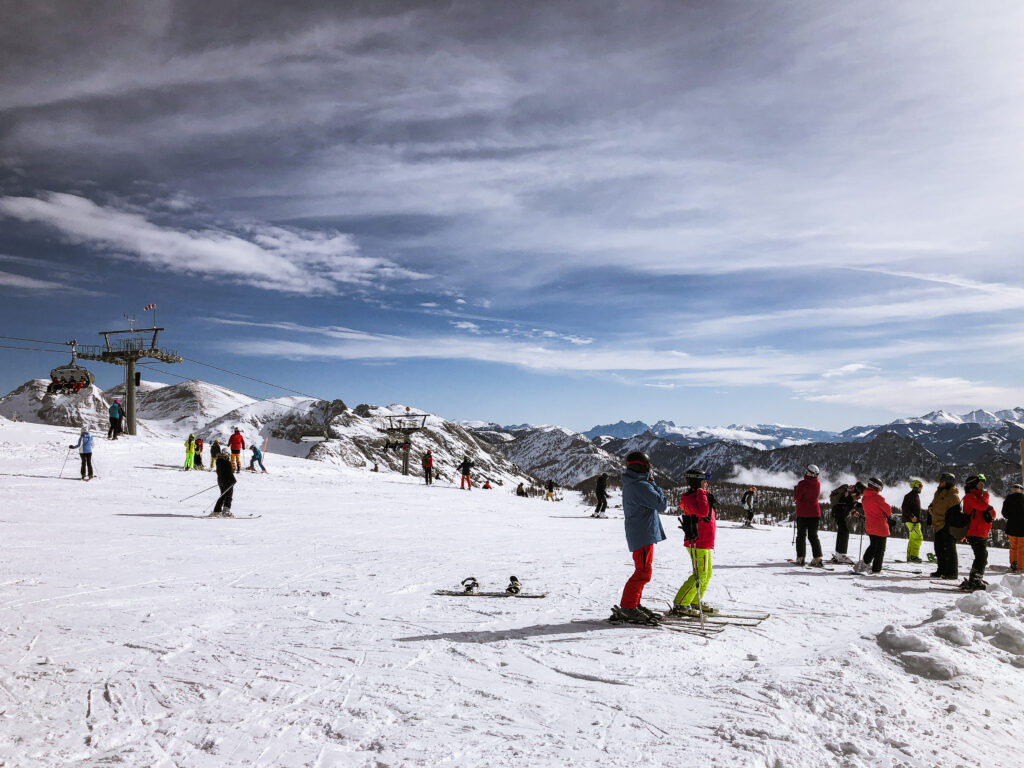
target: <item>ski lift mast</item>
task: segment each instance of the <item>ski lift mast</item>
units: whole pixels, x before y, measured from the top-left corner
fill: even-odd
[[[157,347],[158,333],[166,329],[156,327],[135,329],[135,318],[124,315],[129,323],[129,330],[111,330],[98,332],[104,339],[103,345],[81,347],[77,354],[79,358],[107,363],[125,367],[125,411],[127,419],[126,434],[136,435],[136,363],[142,359],[152,359],[166,363],[183,363],[183,358],[172,351]],[[147,343],[146,335],[152,334]]]
[[[409,456],[411,452],[411,443],[413,434],[425,428],[425,424],[428,414],[413,413],[407,405],[404,414],[392,414],[385,417],[385,424],[378,429],[388,434],[389,439],[394,438],[398,441],[403,453],[402,460],[402,475],[409,475]]]

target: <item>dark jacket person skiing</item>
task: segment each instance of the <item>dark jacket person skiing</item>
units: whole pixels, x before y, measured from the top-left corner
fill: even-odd
[[[234,517],[231,511],[233,497],[233,487],[236,483],[235,472],[232,461],[227,453],[222,451],[218,456],[215,462],[215,467],[220,495],[210,516]]]
[[[602,473],[597,477],[595,492],[597,500],[597,504],[594,511],[591,516],[594,517],[606,517],[607,503],[607,473]]]

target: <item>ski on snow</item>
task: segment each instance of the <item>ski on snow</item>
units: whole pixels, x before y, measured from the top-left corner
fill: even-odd
[[[262,514],[252,515],[233,515],[229,517],[218,515],[214,515],[193,515],[192,517],[196,519],[214,519],[237,520],[256,519],[262,517]]]
[[[648,623],[635,623],[620,621],[614,621],[610,619],[573,619],[571,623],[580,624],[603,625],[619,628],[632,628],[665,631],[696,635],[704,637],[713,637],[725,630],[724,626],[703,629],[698,625],[664,622],[658,624]]]
[[[801,566],[806,570],[817,570],[834,571],[836,568],[824,565],[818,567],[805,564]],[[786,562],[792,564],[797,565],[795,559],[787,559]]]
[[[440,596],[463,597],[509,598],[541,599],[546,597],[548,593],[530,594],[502,592],[470,592],[451,590],[439,590],[434,590],[433,594]]]

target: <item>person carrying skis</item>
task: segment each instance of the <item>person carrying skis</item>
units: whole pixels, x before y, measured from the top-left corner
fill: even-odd
[[[818,499],[820,492],[819,469],[815,464],[808,464],[803,478],[797,485],[794,492],[796,511],[796,565],[805,565],[806,541],[809,540],[812,548],[812,559],[808,565],[812,567],[823,567],[821,546],[818,535],[821,513]]]
[[[607,517],[606,513],[607,507],[607,480],[608,476],[606,472],[602,472],[597,478],[595,491],[597,499],[597,505],[591,517],[599,518],[603,518]]]
[[[644,587],[652,578],[654,545],[667,538],[659,516],[667,507],[666,497],[654,482],[649,459],[643,452],[635,451],[626,455],[625,468],[621,476],[626,543],[634,561],[634,572],[625,585],[619,605],[613,606],[611,620],[635,623],[658,624],[658,615],[640,604]]]
[[[549,479],[546,484],[545,501],[554,501],[554,495],[555,485],[553,480]]]
[[[468,458],[468,456],[464,456],[463,460],[459,466],[459,470],[461,474],[460,489],[463,489],[472,490],[471,474],[470,476],[471,470],[474,465]]]
[[[194,454],[194,468],[198,470],[205,470],[203,461],[204,441],[200,438],[196,438],[195,442],[196,446]]]
[[[747,528],[753,528],[755,496],[757,492],[756,486],[751,486],[744,493],[741,499],[741,504],[746,514],[746,518],[742,527]]]
[[[258,464],[263,474],[267,473],[262,461],[263,453],[255,444],[250,447],[252,454],[248,470],[255,472],[255,465]]]
[[[226,452],[221,452],[215,462],[215,467],[220,495],[210,516],[233,517],[231,510],[233,499],[233,488],[236,482],[235,473],[233,462]]]
[[[679,506],[681,510],[680,525],[684,532],[684,544],[690,556],[693,571],[676,593],[671,611],[673,615],[698,616],[702,613],[715,613],[713,609],[703,603],[702,599],[712,575],[712,553],[714,548],[716,527],[715,502],[714,496],[709,492],[708,474],[698,469],[690,469],[684,475],[688,488],[681,497]]]
[[[1001,515],[1006,521],[1006,531],[1009,541],[1009,547],[1010,573],[1020,573],[1024,568],[1024,484],[1014,483],[1010,488],[1010,492],[1004,500],[1001,511]]]
[[[434,464],[432,452],[429,448],[421,457],[421,466],[423,470],[426,485],[431,485],[433,477],[433,468]]]
[[[194,468],[194,456],[196,447],[194,435],[190,433],[185,442],[185,450],[186,456],[183,470],[189,470]]]
[[[873,574],[881,573],[887,539],[890,533],[889,525],[892,509],[880,493],[884,486],[880,479],[873,477],[868,480],[868,486],[863,495],[862,500],[865,521],[864,528],[869,537],[870,542],[862,557],[854,566],[854,572],[865,573],[870,565]]]
[[[955,538],[952,530],[954,519],[962,516],[962,509],[955,476],[947,471],[938,476],[938,487],[928,508],[928,515],[934,531],[934,549],[937,562],[937,570],[931,574],[932,578],[954,580],[958,579],[958,557]]]
[[[81,476],[83,481],[92,479],[94,475],[92,463],[92,450],[93,438],[86,427],[82,427],[78,441],[69,447],[69,449],[79,448],[81,463]]]
[[[108,439],[117,440],[120,433],[121,418],[123,414],[119,400],[115,400],[108,410],[109,419]]]
[[[241,452],[246,446],[244,439],[240,432],[239,428],[235,427],[233,434],[230,437],[228,443],[231,452],[230,459],[231,465],[235,472],[240,472],[242,468],[240,456]]]
[[[922,563],[919,553],[923,538],[921,516],[922,516],[920,494],[923,487],[922,481],[914,479],[909,482],[910,490],[905,496],[901,505],[902,520],[908,532],[907,563]]]
[[[965,482],[965,494],[963,500],[963,511],[969,518],[967,540],[973,551],[974,558],[968,578],[960,584],[960,588],[969,591],[984,589],[988,586],[983,577],[988,558],[987,549],[987,541],[995,516],[995,511],[989,502],[989,495],[985,488],[986,476],[980,473],[967,478]]]
[[[853,566],[854,562],[848,555],[849,533],[848,518],[857,516],[857,510],[860,505],[861,498],[867,486],[859,481],[854,484],[839,486],[831,492],[830,499],[832,515],[837,527],[836,541],[833,555],[830,562],[837,564],[849,564]]]

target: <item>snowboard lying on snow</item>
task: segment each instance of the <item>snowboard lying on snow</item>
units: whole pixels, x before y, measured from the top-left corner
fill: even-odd
[[[511,576],[509,584],[503,592],[489,591],[479,592],[479,583],[475,577],[468,577],[462,581],[463,590],[435,590],[433,594],[441,596],[466,597],[513,598],[539,599],[547,597],[547,593],[531,594],[522,592],[522,584],[515,576]]]

